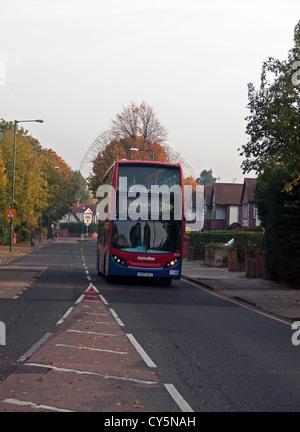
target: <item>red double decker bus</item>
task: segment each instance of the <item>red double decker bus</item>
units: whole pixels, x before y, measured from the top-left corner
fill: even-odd
[[[184,226],[183,178],[181,166],[176,164],[142,161],[116,161],[104,177],[102,185],[98,188],[97,195],[100,199],[98,206],[98,219],[97,267],[98,273],[106,277],[113,276],[125,276],[143,278],[156,278],[169,285],[173,279],[180,279],[181,275]]]

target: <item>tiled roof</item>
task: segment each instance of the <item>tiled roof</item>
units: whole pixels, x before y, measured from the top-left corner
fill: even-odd
[[[255,190],[257,182],[257,179],[255,178],[245,178],[242,192],[241,197],[241,203],[246,202],[254,202],[255,200]]]
[[[241,196],[243,188],[243,184],[229,183],[215,183],[213,186],[213,199],[215,203],[215,204],[224,205],[239,205],[241,201]]]
[[[76,214],[80,213],[84,213],[87,209],[90,209],[94,215],[96,212],[97,205],[95,204],[77,204],[79,205],[75,205],[72,209],[72,213],[76,213]]]

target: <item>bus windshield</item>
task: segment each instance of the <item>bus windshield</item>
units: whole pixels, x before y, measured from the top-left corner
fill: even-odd
[[[119,181],[120,177],[127,178],[127,190],[134,185],[141,185],[145,187],[149,191],[151,191],[151,185],[166,185],[170,187],[177,185],[181,185],[180,176],[180,171],[178,167],[166,166],[160,167],[153,165],[137,165],[123,164],[118,166],[118,183],[117,187],[119,190]]]
[[[180,251],[181,247],[181,229],[182,225],[180,221],[132,221],[128,220],[124,221],[113,221],[112,242],[112,248],[128,252],[149,253],[157,254],[172,253]]]

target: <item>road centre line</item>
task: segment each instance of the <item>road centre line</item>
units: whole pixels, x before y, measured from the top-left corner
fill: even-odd
[[[2,403],[10,404],[15,405],[32,408],[35,409],[42,409],[50,411],[61,412],[74,412],[74,411],[63,409],[52,406],[35,404],[36,403],[26,401],[22,401],[17,399],[5,399],[0,401]]]
[[[55,344],[56,347],[60,347],[71,348],[82,350],[87,350],[101,352],[106,352],[111,353],[124,355],[128,355],[130,353],[126,352],[118,351],[104,349],[96,348],[92,348],[84,346],[76,346],[64,344]]]
[[[141,356],[145,362],[149,367],[155,368],[157,367],[156,365],[147,354],[142,347],[141,347],[132,334],[126,334],[126,335],[132,344]]]
[[[141,384],[154,385],[152,384],[157,385],[157,381],[149,381],[132,378],[125,377],[121,376],[116,376],[97,373],[95,372],[83,371],[72,369],[62,368],[56,367],[52,365],[46,364],[30,363],[26,363],[25,366],[32,367],[41,367],[53,370],[59,372],[75,373],[81,375],[87,375],[94,376],[106,379],[112,379],[125,381],[129,381]]]

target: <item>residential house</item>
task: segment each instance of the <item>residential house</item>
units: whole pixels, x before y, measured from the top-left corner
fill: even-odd
[[[239,229],[244,227],[253,228],[260,225],[255,206],[255,193],[256,179],[245,179],[243,184],[229,183],[216,183],[211,186],[205,186],[204,191],[204,195],[205,211],[203,231],[234,229]]]
[[[98,222],[97,213],[96,208],[97,210],[97,205],[95,204],[82,204],[76,203],[73,207],[70,212],[61,219],[60,223],[71,222],[84,222],[84,215],[86,212],[91,214],[91,221],[92,223],[96,223]]]
[[[242,214],[241,224],[243,228],[255,228],[260,226],[260,222],[255,204],[255,191],[257,180],[253,178],[245,178],[244,181],[243,188],[241,196]]]

